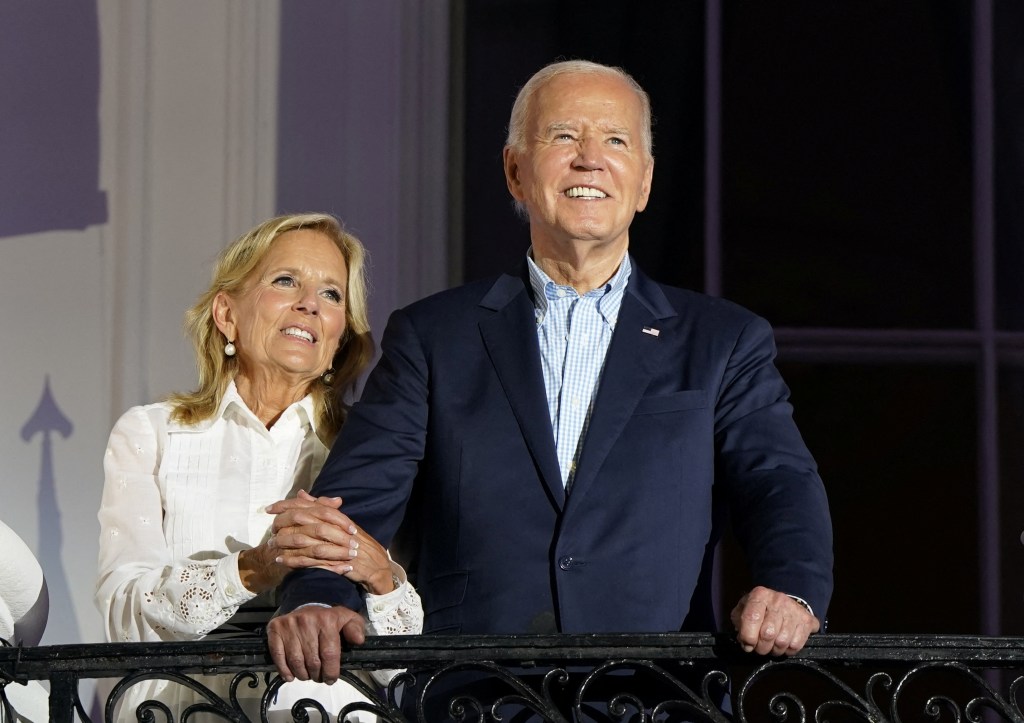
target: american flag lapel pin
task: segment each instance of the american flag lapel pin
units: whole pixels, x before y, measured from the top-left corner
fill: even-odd
[[[656,337],[660,336],[660,330],[649,326],[644,326],[642,330],[643,333]]]

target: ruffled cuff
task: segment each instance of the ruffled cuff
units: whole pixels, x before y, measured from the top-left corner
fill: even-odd
[[[249,591],[241,581],[239,570],[239,553],[235,552],[218,560],[215,566],[215,572],[216,594],[221,607],[237,607],[257,597],[257,593]]]
[[[389,618],[395,615],[401,603],[405,600],[407,593],[406,589],[409,585],[406,573],[403,567],[392,560],[391,562],[392,578],[395,583],[395,589],[390,592],[380,595],[365,593],[365,603],[368,616],[371,623]]]

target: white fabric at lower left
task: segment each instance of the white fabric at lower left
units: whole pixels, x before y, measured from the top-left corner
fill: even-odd
[[[355,701],[367,701],[351,686],[342,681],[330,686],[309,681],[293,681],[283,685],[269,707],[267,719],[272,723],[289,723],[294,720],[290,711],[291,706],[304,698],[313,699],[325,708],[329,720],[335,721],[341,709],[346,705]],[[204,701],[203,697],[177,683],[162,681],[146,681],[140,685],[145,691],[145,696],[163,703],[180,716],[187,706]],[[266,689],[264,678],[260,675],[258,688],[250,688],[247,680],[242,681],[237,689],[239,705],[253,722],[261,720],[259,710],[262,696]],[[233,675],[198,675],[191,678],[209,688],[223,703],[229,703],[229,685]],[[378,718],[370,713],[358,711],[347,716],[344,720],[350,723],[373,723]],[[223,722],[228,718],[212,715],[196,715],[189,718],[190,723]],[[120,710],[115,720],[138,720],[132,710]],[[123,702],[130,700],[129,705],[138,705],[141,701],[139,695],[129,690]],[[376,685],[368,675],[360,671],[357,675],[371,686]],[[307,708],[312,721],[320,720],[319,714]],[[162,716],[158,714],[155,720],[162,720]]]
[[[0,637],[12,645],[36,646],[41,639],[48,616],[48,594],[42,569],[31,550],[15,532],[0,521]],[[14,711],[14,720],[19,722],[38,723],[48,720],[48,692],[38,681],[30,681],[26,684],[10,683],[4,687],[4,695]],[[0,709],[0,720],[4,713]]]

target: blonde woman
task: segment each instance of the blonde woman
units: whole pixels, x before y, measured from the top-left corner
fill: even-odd
[[[173,641],[240,633],[260,627],[274,611],[274,590],[291,568],[320,563],[359,584],[372,603],[365,606],[367,633],[420,633],[423,614],[418,595],[383,547],[352,523],[345,558],[331,561],[294,560],[274,545],[267,505],[310,488],[346,415],[342,400],[373,355],[367,319],[362,245],[330,215],[304,214],[273,218],[240,237],[221,254],[209,289],[186,315],[186,329],[196,349],[199,382],[196,391],[128,410],[113,428],[104,460],[105,482],[99,517],[101,526],[99,576],[95,596],[110,641]],[[280,720],[292,720],[286,708],[299,697],[314,697],[336,715],[341,706],[360,697],[350,685],[291,682],[282,687],[274,707]],[[135,720],[135,708],[143,701],[157,698],[177,714],[201,698],[184,686],[164,681],[145,681],[130,688],[120,709],[122,720]],[[201,676],[197,678],[226,699],[229,676]],[[262,691],[242,686],[238,693],[255,697],[242,702],[255,720]]]

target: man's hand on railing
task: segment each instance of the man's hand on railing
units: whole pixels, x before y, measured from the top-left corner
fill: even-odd
[[[273,618],[267,626],[269,652],[281,676],[286,682],[295,679],[316,681],[331,684],[339,678],[341,663],[341,638],[351,644],[362,644],[365,640],[364,620],[360,614],[342,606],[329,607],[313,604],[300,607],[289,613]]]
[[[789,595],[760,586],[743,596],[731,613],[731,620],[737,632],[737,639],[744,651],[765,655],[770,653],[776,655],[793,654],[802,649],[810,634],[817,632],[820,628],[820,622],[805,606]]]

